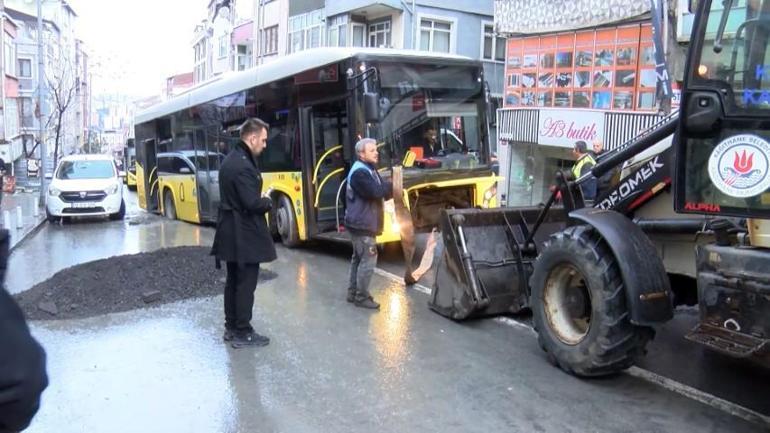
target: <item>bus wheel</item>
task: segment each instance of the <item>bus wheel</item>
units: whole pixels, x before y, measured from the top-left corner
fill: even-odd
[[[569,373],[579,376],[598,376],[611,374],[630,367],[645,353],[645,347],[654,334],[651,328],[632,325],[630,321],[625,299],[624,283],[615,257],[602,237],[588,225],[578,225],[552,235],[536,260],[531,280],[531,308],[540,346],[546,351],[549,361]]]
[[[172,194],[168,189],[164,193],[164,214],[168,219],[175,220],[177,219],[177,215]]]
[[[282,241],[282,238],[279,232],[277,220],[278,216],[278,207],[279,201],[274,194],[271,198],[273,199],[273,208],[269,211],[268,220],[268,227],[273,241]],[[277,196],[280,197],[280,194]]]
[[[278,234],[280,235],[282,243],[289,248],[297,247],[300,243],[296,218],[291,201],[287,196],[281,195],[278,200],[278,209],[274,212]]]

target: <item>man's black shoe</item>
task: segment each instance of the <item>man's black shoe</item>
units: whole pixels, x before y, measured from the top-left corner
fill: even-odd
[[[379,303],[375,302],[371,296],[370,296],[363,298],[359,298],[354,301],[354,305],[358,307],[369,309],[379,309],[380,305]]]
[[[236,331],[233,329],[225,329],[223,336],[223,341],[228,342],[233,340],[235,336]]]
[[[253,346],[258,347],[267,346],[270,342],[269,338],[256,333],[252,331],[253,332],[241,333],[236,333],[234,337],[231,342],[231,346],[234,348],[237,348]]]
[[[354,303],[355,302],[356,292],[355,290],[348,289],[346,300],[346,301],[350,303]]]

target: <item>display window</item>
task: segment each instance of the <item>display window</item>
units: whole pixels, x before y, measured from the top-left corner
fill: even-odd
[[[521,106],[595,108],[600,109],[653,111],[657,109],[655,59],[652,43],[652,29],[649,23],[629,25],[542,36],[509,39],[507,47],[505,105],[511,107]]]

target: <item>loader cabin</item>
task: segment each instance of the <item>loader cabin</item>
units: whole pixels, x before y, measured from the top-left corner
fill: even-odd
[[[677,157],[675,191],[675,203],[677,211],[687,213],[706,213],[741,217],[770,218],[770,95],[770,0],[745,0],[712,1],[704,0],[690,6],[697,7],[700,18],[694,27],[690,57],[686,72],[680,131],[676,144]]]

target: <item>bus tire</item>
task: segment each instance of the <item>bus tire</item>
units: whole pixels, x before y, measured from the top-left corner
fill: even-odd
[[[164,213],[164,216],[171,220],[177,220],[177,215],[174,202],[173,194],[169,189],[165,189],[163,195],[164,205],[163,209]]]
[[[299,246],[301,242],[300,241],[295,213],[290,199],[286,196],[282,194],[277,198],[278,206],[274,213],[278,233],[282,242],[286,247],[293,248]]]
[[[600,376],[612,374],[630,367],[644,354],[646,345],[655,336],[652,328],[633,325],[630,321],[625,299],[625,288],[616,259],[606,243],[594,229],[586,225],[578,225],[552,235],[535,262],[531,282],[531,306],[535,328],[541,348],[547,353],[549,361],[568,373],[578,376]]]
[[[276,196],[275,192],[271,197],[273,201],[272,207],[268,214],[268,227],[272,238],[274,242],[282,241],[281,235],[280,235],[277,222],[279,199],[281,195],[279,192]]]

